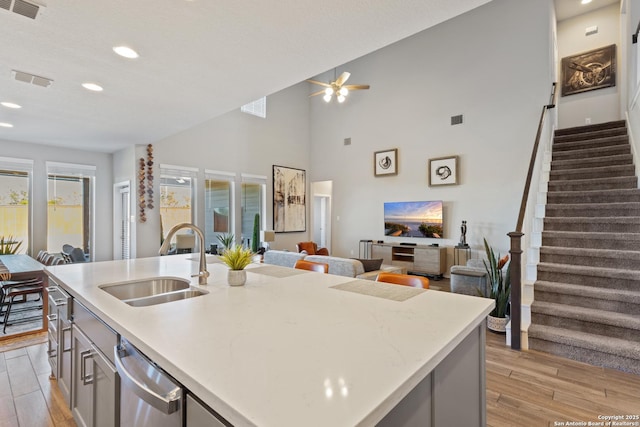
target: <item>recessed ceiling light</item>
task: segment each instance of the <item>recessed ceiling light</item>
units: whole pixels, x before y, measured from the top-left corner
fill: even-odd
[[[584,4],[582,5],[590,3],[592,0],[581,0],[581,4]]]
[[[1,105],[5,107],[14,109],[18,109],[23,108],[19,105],[11,102],[0,102],[0,106]]]
[[[94,83],[83,83],[82,85],[85,89],[98,92],[103,91],[103,88],[100,86]]]
[[[11,128],[13,127],[13,125],[9,123],[4,122],[0,122],[0,127]]]
[[[117,47],[113,47],[113,51],[117,54],[123,57],[131,59],[139,58],[139,54],[134,50],[126,46],[115,46]]]

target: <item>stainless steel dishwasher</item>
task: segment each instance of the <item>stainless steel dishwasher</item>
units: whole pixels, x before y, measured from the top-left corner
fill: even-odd
[[[120,426],[142,426],[165,427],[182,426],[183,420],[183,400],[184,392],[180,384],[163,371],[125,339],[121,338],[120,345],[115,347],[115,364],[120,377],[121,386],[120,403]]]

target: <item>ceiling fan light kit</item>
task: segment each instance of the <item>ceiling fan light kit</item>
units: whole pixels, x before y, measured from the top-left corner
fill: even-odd
[[[349,72],[343,72],[335,81],[328,83],[321,82],[309,79],[308,82],[325,87],[325,89],[312,93],[309,97],[324,94],[323,100],[328,103],[333,99],[334,93],[338,102],[342,103],[346,100],[346,96],[348,95],[350,90],[360,90],[369,89],[370,85],[343,85],[350,76]]]

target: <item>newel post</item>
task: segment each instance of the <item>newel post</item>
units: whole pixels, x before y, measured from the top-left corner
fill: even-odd
[[[522,256],[521,241],[524,234],[520,232],[510,232],[508,235],[511,241],[510,248],[510,256],[511,260],[510,269],[511,297],[510,309],[511,321],[511,348],[515,350],[521,350],[521,344],[521,276]]]

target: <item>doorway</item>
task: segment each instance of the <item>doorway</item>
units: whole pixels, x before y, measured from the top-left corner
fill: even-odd
[[[113,216],[114,220],[113,255],[113,260],[128,259],[134,257],[131,252],[132,228],[133,221],[131,215],[131,204],[130,181],[114,184],[113,205],[114,212]]]
[[[331,211],[332,189],[332,181],[320,181],[311,184],[311,191],[313,199],[312,216],[311,221],[312,227],[311,240],[317,243],[319,247],[326,247],[331,254]]]

